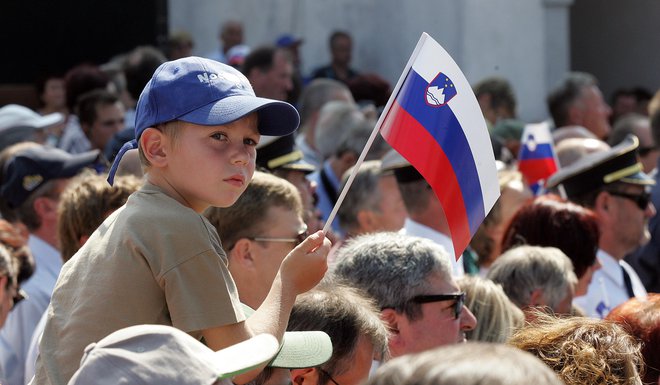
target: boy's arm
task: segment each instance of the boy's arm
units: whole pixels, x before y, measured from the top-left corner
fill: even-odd
[[[266,298],[263,303],[247,321],[204,330],[202,333],[209,347],[214,350],[218,350],[247,339],[254,335],[262,333],[268,333],[273,335],[281,342],[288,323],[290,313],[297,295],[305,292],[316,286],[323,277],[327,269],[327,257],[331,244],[321,230],[310,236],[290,252],[284,260]],[[235,384],[250,381],[259,371],[251,371],[234,379]]]

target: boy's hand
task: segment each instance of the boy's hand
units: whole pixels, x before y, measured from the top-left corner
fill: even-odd
[[[309,236],[299,245],[290,252],[283,261],[280,268],[280,272],[283,285],[293,290],[296,295],[303,293],[313,288],[320,282],[328,268],[327,263],[327,256],[331,247],[331,242],[327,239],[322,231],[319,231]]]

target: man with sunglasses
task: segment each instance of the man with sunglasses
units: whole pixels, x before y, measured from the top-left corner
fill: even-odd
[[[548,187],[555,188],[570,200],[589,208],[596,213],[600,232],[598,256],[602,269],[595,272],[587,294],[574,300],[574,304],[580,307],[590,316],[603,318],[616,306],[632,297],[644,297],[646,292],[636,272],[622,259],[629,253],[649,241],[648,221],[656,212],[650,200],[650,188],[656,182],[644,173],[637,157],[639,141],[634,135],[629,135],[619,144],[609,150],[598,152],[585,156],[569,166],[556,173],[548,182]]]
[[[387,323],[391,333],[388,343],[392,357],[423,351],[439,346],[465,342],[465,331],[472,330],[476,325],[476,319],[469,309],[463,305],[465,297],[452,277],[452,270],[447,253],[441,246],[430,240],[403,234],[382,232],[359,236],[350,240],[337,251],[337,265],[333,271],[336,278],[348,284],[364,290],[375,299],[381,310],[381,318]]]
[[[218,231],[228,258],[229,270],[236,284],[240,300],[252,308],[258,308],[267,296],[282,261],[290,251],[307,237],[307,228],[302,218],[303,210],[300,195],[295,186],[286,180],[270,174],[255,172],[254,177],[245,191],[234,205],[226,208],[209,208],[204,214]]]

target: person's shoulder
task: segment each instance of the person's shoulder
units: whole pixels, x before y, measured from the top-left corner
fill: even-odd
[[[333,77],[331,72],[332,68],[330,65],[327,65],[319,67],[312,71],[311,77],[312,79],[323,78],[331,78]]]

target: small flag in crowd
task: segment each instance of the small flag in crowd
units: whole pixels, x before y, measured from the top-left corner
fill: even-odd
[[[380,128],[381,134],[392,147],[411,163],[430,185],[441,203],[449,225],[456,258],[460,256],[486,215],[499,197],[496,165],[490,140],[483,116],[469,83],[458,66],[444,49],[425,32],[420,39],[383,113]]]
[[[518,158],[518,169],[523,175],[526,181],[535,195],[543,194],[545,181],[558,170],[558,163],[553,145],[553,141],[548,127],[546,123],[539,123],[526,125],[522,135],[520,152]]]

